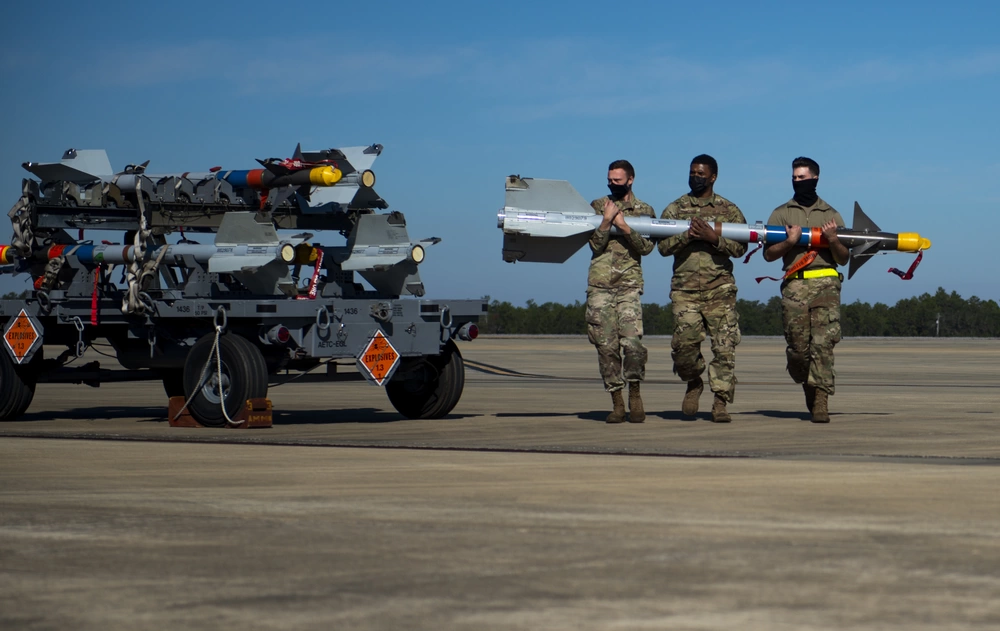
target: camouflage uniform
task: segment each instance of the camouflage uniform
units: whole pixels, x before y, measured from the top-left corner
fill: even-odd
[[[687,383],[697,378],[705,371],[705,361],[701,351],[701,343],[709,332],[714,357],[709,366],[709,382],[712,392],[727,402],[733,402],[737,380],[734,373],[735,361],[735,348],[741,341],[736,303],[737,288],[734,279],[732,258],[744,255],[747,249],[746,244],[720,237],[718,246],[699,239],[692,239],[686,232],[660,241],[657,248],[663,256],[674,256],[670,298],[675,325],[671,343],[674,373]],[[703,199],[685,195],[668,205],[661,215],[662,219],[690,220],[697,216],[707,222],[746,223],[744,216],[737,206],[721,196],[714,194],[709,198]]]
[[[813,386],[831,395],[835,393],[834,346],[841,340],[840,297],[842,277],[831,276],[806,279],[785,279],[781,285],[783,325],[786,341],[787,370],[795,382]],[[793,199],[773,210],[767,225],[799,225],[805,228],[818,227],[831,220],[841,227],[845,225],[842,216],[821,198],[808,208],[799,204]],[[822,248],[813,262],[803,269],[808,270],[838,267],[829,248]],[[787,270],[810,250],[805,247],[795,247],[783,256],[783,269]]]
[[[592,256],[588,277],[586,320],[589,340],[598,348],[599,368],[606,390],[613,393],[622,389],[626,381],[635,382],[644,380],[647,351],[640,340],[643,334],[641,296],[643,288],[641,257],[653,251],[654,243],[633,231],[627,236],[621,235],[611,236],[610,231],[597,229],[589,240]],[[631,201],[614,201],[616,205],[626,217],[642,216],[655,217],[655,212],[649,205],[633,197]],[[597,214],[603,214],[606,196],[593,201],[591,205]]]

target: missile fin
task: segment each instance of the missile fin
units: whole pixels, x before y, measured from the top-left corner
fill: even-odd
[[[98,176],[88,173],[61,163],[49,163],[45,164],[39,163],[26,162],[22,164],[23,168],[39,178],[42,182],[63,181],[78,183],[87,183],[99,180]]]
[[[550,180],[526,178],[519,178],[510,175],[507,179],[505,206],[530,211],[553,211],[567,213],[580,213],[590,215],[596,214],[589,203],[580,195],[570,183],[564,180]]]
[[[274,226],[270,222],[264,223],[258,223],[255,218],[256,212],[229,211],[224,214],[215,238],[215,245],[231,245],[242,244],[265,245],[277,245],[280,241]]]
[[[304,162],[305,160],[301,150],[301,143],[297,143],[296,147],[293,154],[293,159],[302,161]]]
[[[851,249],[849,265],[848,279],[852,278],[856,271],[878,252],[878,242],[870,241]]]
[[[68,149],[58,163],[39,163],[29,162],[23,163],[22,167],[38,177],[44,182],[62,180],[78,183],[88,183],[104,178],[110,178],[114,173],[105,150],[84,150]]]
[[[854,207],[854,216],[852,230],[867,232],[880,232],[880,228],[867,216],[861,208],[858,202],[855,202]]]
[[[535,237],[522,234],[504,233],[502,259],[507,262],[515,262],[519,261],[528,262],[563,263],[583,247],[589,240],[590,234],[584,233],[562,237]]]
[[[264,168],[276,176],[283,176],[293,172],[271,159],[264,161],[257,158],[257,162],[261,164]]]

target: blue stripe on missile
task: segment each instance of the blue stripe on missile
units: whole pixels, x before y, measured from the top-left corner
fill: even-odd
[[[224,172],[220,171],[217,175],[217,179],[229,182],[232,186],[245,188],[248,187],[248,183],[247,179],[249,171],[247,170],[237,170],[233,171],[228,171]]]
[[[777,243],[787,239],[787,233],[784,226],[779,226],[765,225],[765,236],[764,243],[771,244]]]
[[[788,236],[785,226],[781,226],[765,225],[766,236],[764,242],[768,244],[772,244],[781,242],[787,240]],[[811,239],[811,232],[809,228],[804,228],[797,245],[804,247],[809,247]]]
[[[77,258],[81,263],[90,264],[94,262],[93,259],[94,245],[79,245],[74,252]]]

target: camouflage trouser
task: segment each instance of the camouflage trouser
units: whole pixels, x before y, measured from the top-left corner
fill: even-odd
[[[834,347],[841,339],[840,306],[841,280],[837,277],[822,277],[813,279],[800,279],[788,281],[782,287],[783,326],[786,340],[787,370],[796,383],[807,383],[832,395],[835,391]]]
[[[705,361],[701,351],[701,342],[705,340],[706,332],[711,338],[713,357],[708,370],[710,388],[714,393],[728,402],[734,401],[737,379],[735,375],[735,348],[741,340],[736,302],[737,288],[730,284],[710,290],[702,291],[673,290],[670,294],[672,312],[674,317],[674,331],[671,342],[674,373],[685,381],[690,381],[701,375],[705,369]]]
[[[642,290],[637,288],[608,289],[588,287],[587,294],[586,320],[589,340],[596,346],[599,358],[599,369],[607,392],[622,390],[626,381],[631,382],[644,380],[647,350],[641,342],[643,332],[641,298]]]

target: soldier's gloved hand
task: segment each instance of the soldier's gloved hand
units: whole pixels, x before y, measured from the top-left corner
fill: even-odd
[[[693,217],[690,223],[689,234],[691,238],[702,240],[714,245],[718,244],[719,238],[714,229],[709,223],[698,217]]]
[[[796,245],[800,239],[802,234],[802,230],[801,226],[786,225],[786,241]]]

